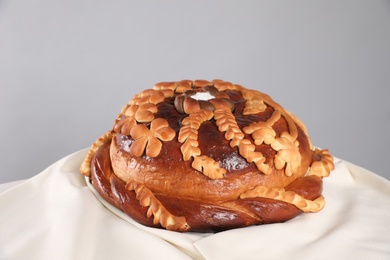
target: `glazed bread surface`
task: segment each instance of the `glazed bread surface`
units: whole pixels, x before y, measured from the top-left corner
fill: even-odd
[[[287,221],[303,212],[317,212],[325,206],[322,194],[322,178],[328,176],[334,167],[333,158],[328,151],[314,148],[303,123],[264,93],[220,80],[208,81],[202,80],[186,81],[162,82],[138,94],[126,104],[115,121],[112,129],[99,138],[92,146],[81,167],[81,173],[89,176],[95,189],[108,201],[142,224],[177,231],[217,231],[253,225]]]

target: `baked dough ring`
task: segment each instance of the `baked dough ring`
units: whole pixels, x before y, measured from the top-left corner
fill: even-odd
[[[304,125],[291,113],[285,110],[268,96],[260,92],[219,80],[210,81],[198,80],[196,81],[163,82],[137,95],[125,105],[115,122],[113,128],[94,143],[81,168],[81,173],[91,177],[92,184],[105,199],[142,224],[177,231],[217,231],[253,225],[287,221],[303,212],[317,212],[323,208],[325,201],[322,195],[322,178],[328,176],[334,167],[333,158],[328,151],[313,148]],[[212,97],[205,100],[195,99],[197,93],[207,93]]]

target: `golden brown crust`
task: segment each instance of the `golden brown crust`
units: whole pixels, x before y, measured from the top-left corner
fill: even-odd
[[[302,212],[299,208],[290,203],[277,199],[272,199],[265,197],[253,196],[249,198],[232,199],[224,201],[213,201],[175,196],[170,194],[153,193],[144,185],[130,181],[126,183],[116,176],[112,170],[109,157],[110,149],[110,143],[106,143],[99,148],[92,159],[92,172],[91,179],[93,185],[102,196],[109,202],[122,210],[134,219],[144,225],[178,231],[197,231],[201,232],[212,231],[218,231],[251,225],[264,224],[276,222],[283,222],[296,216]],[[321,197],[322,181],[317,175],[299,178],[284,189],[284,193],[289,193],[309,201]],[[153,212],[159,212],[155,216]]]
[[[125,105],[114,124],[113,130],[103,136],[94,144],[81,169],[84,175],[93,174],[92,182],[96,189],[109,201],[143,224],[179,231],[189,231],[219,230],[250,225],[285,221],[302,212],[317,212],[323,208],[325,199],[321,196],[322,186],[322,177],[327,177],[334,167],[333,158],[327,150],[313,149],[304,124],[265,94],[234,84],[220,80],[207,81],[203,80],[168,82],[157,83],[152,89],[144,90]],[[123,201],[123,197],[117,195],[121,192],[126,193],[127,201]],[[208,99],[198,100],[201,94],[208,94]],[[230,217],[230,221],[216,217],[224,215]]]

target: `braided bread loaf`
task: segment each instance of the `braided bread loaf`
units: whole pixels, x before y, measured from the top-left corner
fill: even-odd
[[[325,206],[322,194],[322,178],[328,176],[334,167],[333,158],[327,150],[320,150],[313,147],[307,134],[304,124],[265,94],[220,80],[207,81],[203,80],[177,82],[163,82],[137,95],[126,104],[115,121],[113,128],[97,140],[92,146],[80,169],[82,174],[90,177],[92,184],[105,199],[144,225],[178,231],[218,231],[245,226],[287,221],[303,212],[317,212]]]

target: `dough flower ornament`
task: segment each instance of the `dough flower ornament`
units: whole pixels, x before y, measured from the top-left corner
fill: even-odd
[[[283,132],[280,137],[275,139],[275,141],[271,143],[271,147],[277,151],[274,161],[276,169],[282,169],[286,166],[285,173],[287,176],[291,176],[294,172],[298,172],[298,168],[300,165],[301,158],[298,147],[299,145],[298,141],[293,139],[287,132]]]
[[[162,146],[161,141],[171,141],[175,136],[175,131],[171,128],[166,120],[161,118],[157,118],[151,122],[149,130],[144,124],[138,124],[131,128],[130,134],[134,141],[130,148],[130,152],[136,156],[140,158],[146,149],[146,155],[150,157],[156,157],[160,153]]]
[[[160,82],[136,95],[124,106],[115,120],[112,128],[95,141],[80,168],[81,172],[104,199],[123,211],[133,219],[147,226],[182,232],[188,231],[207,232],[286,221],[302,213],[319,212],[325,205],[325,198],[321,195],[323,181],[334,169],[333,157],[328,150],[315,148],[312,144],[305,126],[300,120],[264,93],[222,80],[184,80],[172,82]]]
[[[196,89],[194,88],[183,93],[183,94],[176,96],[174,103],[176,108],[178,112],[182,113],[191,114],[196,112],[202,109],[207,110],[213,111],[217,108],[225,107],[233,111],[235,107],[233,102],[227,94],[223,92],[221,92],[215,87],[211,85],[206,85],[205,87]]]
[[[166,98],[162,92],[151,90],[147,90],[138,95],[127,105],[122,109],[121,118],[118,118],[113,128],[114,131],[125,135],[129,135],[131,128],[135,126],[138,122],[142,123],[146,123],[150,122],[154,119],[154,115],[158,110],[156,104],[161,102]]]

